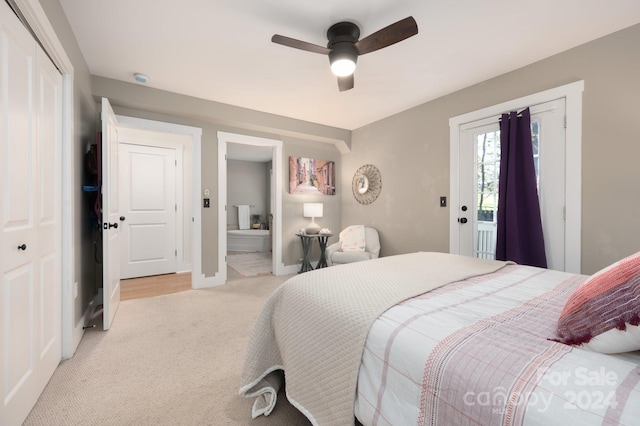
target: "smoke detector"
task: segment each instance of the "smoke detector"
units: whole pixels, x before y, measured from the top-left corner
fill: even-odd
[[[134,76],[134,78],[137,82],[142,83],[147,83],[149,79],[150,78],[146,75],[141,73],[135,73]]]

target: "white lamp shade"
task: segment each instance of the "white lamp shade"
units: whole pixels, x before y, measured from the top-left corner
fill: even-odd
[[[323,216],[323,203],[304,203],[303,208],[303,213],[304,217],[311,217],[312,219],[311,223],[305,228],[305,234],[318,234],[320,230],[320,226],[315,223],[315,218]]]
[[[309,217],[313,218],[322,217],[323,215],[323,204],[321,203],[304,203],[303,208],[303,216],[305,217]]]

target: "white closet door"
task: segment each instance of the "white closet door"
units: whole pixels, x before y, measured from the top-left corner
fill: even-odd
[[[21,424],[28,414],[61,360],[61,235],[60,212],[61,180],[60,175],[61,119],[61,76],[7,5],[3,1],[0,7],[1,40],[0,63],[1,74],[0,93],[0,310],[0,360],[2,404],[0,414],[0,424]]]

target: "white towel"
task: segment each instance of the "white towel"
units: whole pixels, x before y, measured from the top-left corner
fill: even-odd
[[[250,209],[249,205],[238,205],[238,224],[240,230],[245,230],[250,229]]]

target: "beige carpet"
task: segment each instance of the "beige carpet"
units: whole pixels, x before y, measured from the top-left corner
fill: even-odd
[[[24,425],[256,425],[309,425],[308,421],[281,396],[278,405],[270,416],[251,420],[250,414],[252,401],[238,395],[246,345],[256,319],[266,299],[276,287],[288,277],[269,276],[232,281],[225,286],[207,290],[191,290],[179,293],[121,302],[111,329],[105,332],[97,328],[87,330],[74,357],[61,363]]]
[[[252,252],[227,255],[227,261],[228,265],[244,276],[247,277],[268,274],[272,273],[272,253],[268,251],[266,252]]]

